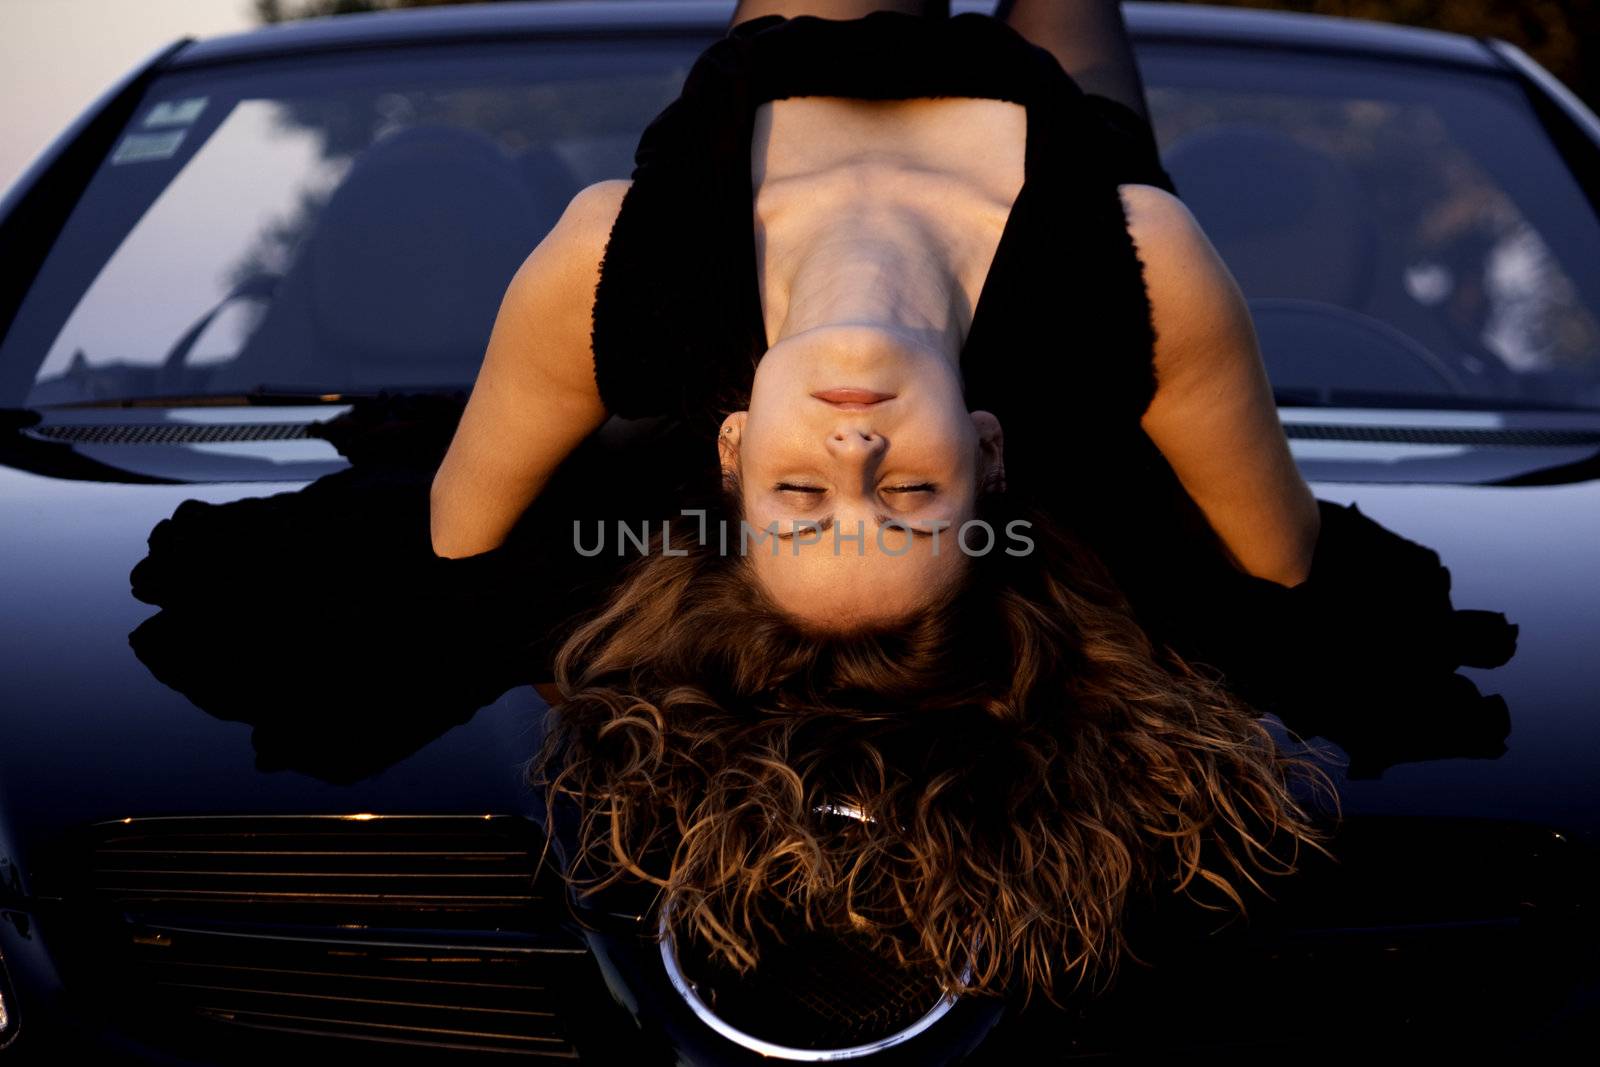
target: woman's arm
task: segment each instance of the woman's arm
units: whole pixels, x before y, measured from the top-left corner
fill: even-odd
[[[591,337],[593,301],[602,255],[629,181],[619,180],[592,184],[574,197],[558,222],[517,271],[504,296],[477,380],[454,436],[431,485],[431,537],[434,553],[444,557],[472,556],[498,547],[562,461],[607,418],[595,381]]]
[[[1290,452],[1259,351],[1250,315],[1237,283],[1186,205],[1168,192],[1140,183],[1120,186],[1129,226],[1143,267],[1155,331],[1156,393],[1142,420],[1143,429],[1161,451],[1242,571],[1289,587],[1307,578],[1319,532],[1320,511]]]

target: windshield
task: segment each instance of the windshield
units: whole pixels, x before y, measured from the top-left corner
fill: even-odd
[[[24,302],[0,358],[37,365],[26,406],[148,396],[471,387],[502,295],[513,273],[582,186],[628,175],[639,131],[674,97],[703,42],[668,40],[625,46],[575,42],[441,48],[253,65],[239,72],[198,71],[157,82],[90,184]]]
[[[505,284],[580,187],[629,175],[638,132],[675,96],[704,39],[457,45],[268,62],[175,74],[157,82],[93,179],[36,279],[0,351],[10,380],[33,384],[0,404],[38,406],[144,397],[466,388],[474,380]],[[1139,47],[1162,154],[1180,190],[1248,297],[1270,376],[1287,402],[1600,407],[1600,224],[1514,81],[1490,74],[1389,61],[1156,42]]]
[[[1600,406],[1600,222],[1517,84],[1507,77],[1449,67],[1317,54],[1163,44],[1140,49],[1140,60],[1164,160],[1184,200],[1230,267],[1250,305],[1264,359],[1280,398],[1400,405],[1431,401],[1450,406]]]

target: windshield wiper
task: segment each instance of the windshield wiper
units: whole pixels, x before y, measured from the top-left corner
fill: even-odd
[[[244,392],[224,394],[177,394],[79,401],[38,406],[40,411],[98,408],[126,408],[192,406],[304,406],[349,404],[359,401],[422,395],[442,395],[459,394],[464,398],[471,388],[465,385],[420,386],[401,389],[357,390],[319,389],[312,387],[280,387],[261,385]]]
[[[1600,407],[1517,398],[1396,392],[1334,388],[1295,387],[1273,389],[1278,406],[1325,408],[1329,407],[1462,410],[1507,412],[1542,411],[1600,414]]]

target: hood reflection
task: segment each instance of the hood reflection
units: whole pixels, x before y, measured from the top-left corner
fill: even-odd
[[[259,770],[294,770],[339,785],[362,780],[407,757],[515,686],[549,684],[551,660],[568,623],[605,595],[618,561],[573,552],[570,521],[675,515],[696,441],[670,427],[651,424],[591,441],[561,472],[500,549],[466,560],[438,560],[428,535],[428,489],[465,401],[459,396],[380,396],[314,428],[352,463],[301,490],[216,504],[188,499],[149,533],[149,551],[130,574],[134,596],[161,609],[129,634],[130,645],[153,676],[220,720],[250,722]],[[1511,717],[1502,697],[1484,694],[1455,665],[1498,666],[1515,651],[1515,629],[1494,611],[1454,611],[1432,618],[1448,631],[1426,647],[1446,647],[1456,659],[1414,654],[1424,643],[1387,650],[1382,628],[1352,599],[1312,605],[1323,614],[1311,631],[1286,626],[1308,605],[1290,607],[1281,588],[1251,583],[1225,614],[1229,643],[1219,644],[1216,612],[1207,615],[1210,636],[1193,647],[1225,668],[1246,698],[1303,738],[1325,737],[1348,755],[1345,778],[1375,778],[1395,764],[1461,757],[1496,759],[1505,752]],[[1340,511],[1344,524],[1328,527],[1369,564],[1368,582],[1381,583],[1390,559],[1374,554],[1369,521]]]
[[[258,770],[294,770],[339,785],[362,780],[410,755],[513,687],[545,683],[562,624],[603,592],[609,574],[570,550],[570,521],[552,520],[611,507],[589,486],[622,486],[605,497],[650,505],[653,498],[639,480],[657,469],[645,462],[618,468],[609,442],[596,442],[564,473],[500,549],[465,560],[441,560],[431,552],[428,489],[463,407],[460,397],[401,396],[358,402],[350,411],[313,429],[333,443],[352,465],[295,491],[216,504],[188,499],[149,533],[149,551],[130,573],[133,596],[162,609],[128,635],[133,651],[155,677],[218,719],[251,723]]]

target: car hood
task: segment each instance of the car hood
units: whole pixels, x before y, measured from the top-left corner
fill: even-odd
[[[130,593],[130,573],[146,554],[152,529],[187,499],[216,503],[301,489],[305,483],[127,484],[61,479],[0,466],[0,631],[0,676],[5,682],[4,744],[0,744],[0,856],[10,858],[10,889],[26,891],[27,856],[69,825],[142,815],[198,813],[535,812],[535,798],[524,780],[525,762],[537,746],[545,704],[531,687],[520,685],[429,717],[427,707],[393,719],[351,702],[351,727],[324,710],[311,722],[287,709],[279,720],[230,718],[160,679],[129,640],[157,611]],[[1484,693],[1503,696],[1512,722],[1503,753],[1466,758],[1444,722],[1437,737],[1389,759],[1379,775],[1341,781],[1345,812],[1528,822],[1592,841],[1599,827],[1600,659],[1593,654],[1600,628],[1600,541],[1592,535],[1600,507],[1600,482],[1521,487],[1313,483],[1318,497],[1359,507],[1383,525],[1437,550],[1452,573],[1455,606],[1503,612],[1521,628],[1516,655],[1500,668],[1462,670]],[[268,662],[230,684],[316,691],[340,665],[337,648],[318,662]],[[204,621],[213,635],[250,631],[252,592],[242,588],[232,608]]]
[[[1447,720],[1437,722],[1435,736],[1418,738],[1417,750],[1372,778],[1340,782],[1345,812],[1534,822],[1594,842],[1600,826],[1600,720],[1595,713],[1600,690],[1600,662],[1593,653],[1600,630],[1600,542],[1592,536],[1600,505],[1600,482],[1521,486],[1313,483],[1319,498],[1356,505],[1375,521],[1437,551],[1451,574],[1451,600],[1456,608],[1502,612],[1520,629],[1513,658],[1495,669],[1462,668],[1459,673],[1486,695],[1504,698],[1511,725],[1501,753],[1477,758],[1451,758],[1462,749]]]
[[[305,483],[127,484],[58,479],[0,466],[0,674],[5,691],[0,750],[0,866],[0,890],[27,893],[28,860],[65,827],[141,815],[204,813],[535,813],[534,796],[524,782],[524,763],[537,747],[545,704],[530,686],[514,686],[497,695],[477,688],[470,707],[458,700],[388,715],[385,709],[361,706],[362,681],[343,678],[341,691],[353,696],[346,723],[297,715],[295,710],[228,717],[230,706],[252,707],[251,692],[321,692],[340,668],[340,648],[290,663],[242,657],[252,667],[225,700],[186,685],[200,703],[159,679],[129,638],[159,612],[131,594],[130,573],[146,554],[152,529],[187,499],[216,503],[301,489]],[[218,635],[260,633],[254,590],[243,588],[236,598],[216,597],[232,609],[203,621],[215,632],[197,645],[197,655],[215,655]],[[168,680],[185,675],[184,648],[164,647],[157,667]],[[191,619],[174,640],[190,640],[198,632]]]

